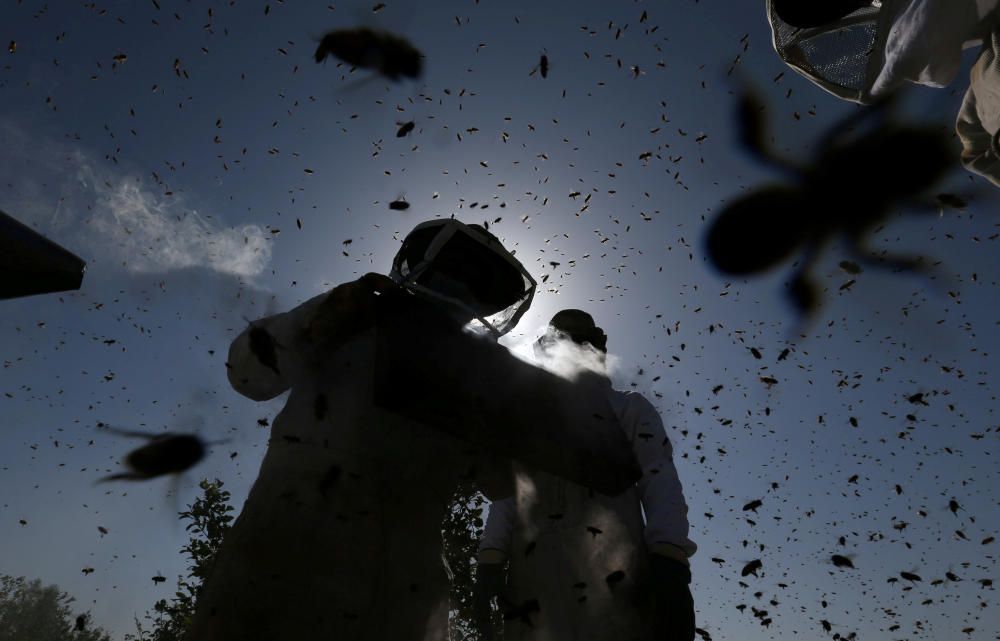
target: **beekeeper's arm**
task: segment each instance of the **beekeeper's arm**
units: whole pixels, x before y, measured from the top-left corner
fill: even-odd
[[[301,372],[307,358],[315,357],[325,350],[335,349],[338,343],[374,324],[373,295],[396,286],[386,277],[376,274],[368,274],[357,280],[345,284],[309,300],[290,311],[254,321],[231,344],[227,361],[228,379],[236,391],[256,401],[264,401],[274,398],[289,388],[296,373]]]
[[[638,490],[646,520],[644,535],[650,555],[651,586],[656,602],[654,627],[657,639],[669,639],[673,641],[692,641],[695,634],[695,617],[693,600],[689,586],[691,578],[688,560],[698,548],[688,537],[687,507],[678,475],[672,459],[673,451],[658,412],[650,402],[639,394],[630,394],[626,418],[627,424],[633,430],[632,441],[637,460],[642,468],[643,475],[638,484]]]
[[[637,487],[646,520],[644,536],[649,550],[687,564],[687,559],[695,553],[697,546],[688,537],[689,526],[687,516],[688,508],[683,495],[682,488],[676,468],[673,462],[673,451],[658,411],[646,398],[638,393],[629,394],[629,404],[624,419],[630,431],[635,455],[643,473]]]

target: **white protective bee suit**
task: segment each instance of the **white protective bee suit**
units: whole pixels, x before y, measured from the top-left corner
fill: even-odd
[[[365,306],[380,285],[396,286],[384,276],[370,275],[305,302],[290,311],[259,320],[233,340],[227,362],[229,382],[237,392],[255,401],[265,401],[291,390],[284,408],[273,422],[268,449],[242,511],[226,535],[201,592],[187,638],[193,641],[443,641],[448,638],[449,578],[442,559],[441,524],[458,478],[477,464],[466,442],[376,404],[377,327],[354,319],[370,312]],[[492,237],[480,239],[456,221],[439,221],[426,228],[431,238],[439,227],[470,246],[500,243]],[[342,295],[347,309],[317,331],[325,302]],[[345,339],[324,346],[327,328],[356,323]],[[254,329],[266,331],[276,362],[251,337]],[[503,255],[515,277],[514,289],[520,286],[520,264]],[[425,250],[421,249],[404,270],[418,273]],[[529,301],[535,283],[524,273],[525,293],[520,302]],[[442,317],[445,324],[462,325],[454,318]],[[399,287],[403,298],[418,298]]]
[[[609,379],[600,376],[606,394],[631,444],[644,474],[636,485],[615,497],[598,494],[552,475],[519,473],[515,496],[492,503],[480,546],[480,562],[509,561],[507,587],[497,599],[501,612],[505,612],[504,641],[645,641],[653,639],[647,571],[649,551],[686,562],[698,547],[688,537],[687,507],[672,456],[672,447],[656,409],[641,393],[614,390]]]
[[[291,639],[327,639],[440,641],[446,639],[449,580],[441,560],[440,524],[461,468],[462,451],[454,438],[373,406],[374,328],[360,334],[332,354],[322,377],[296,377],[300,353],[291,348],[296,332],[307,325],[322,297],[317,297],[286,313],[256,321],[283,347],[277,350],[280,375],[262,365],[249,348],[248,331],[236,338],[229,352],[229,379],[235,389],[252,400],[265,401],[291,388],[285,407],[273,422],[267,453],[241,513],[227,534],[202,593],[189,638],[193,641],[283,641]],[[429,456],[442,464],[427,465]]]

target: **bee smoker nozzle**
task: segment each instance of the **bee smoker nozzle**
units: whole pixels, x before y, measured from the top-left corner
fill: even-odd
[[[0,300],[63,291],[80,289],[86,266],[85,261],[0,210]]]

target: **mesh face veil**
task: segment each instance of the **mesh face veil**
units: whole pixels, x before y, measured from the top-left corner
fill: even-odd
[[[767,15],[772,28],[774,48],[784,61],[819,86],[841,98],[867,105],[888,95],[907,82],[934,87],[945,87],[953,81],[962,66],[962,50],[969,46],[978,46],[993,28],[996,21],[997,0],[767,0]]]
[[[895,12],[892,6],[900,4],[900,0],[873,0],[869,2],[844,3],[847,13],[822,26],[798,27],[784,21],[781,16],[797,21],[800,16],[786,8],[796,2],[805,4],[806,0],[767,0],[767,12],[772,31],[774,48],[781,58],[789,65],[825,90],[841,98],[864,104],[872,102],[873,98],[869,92],[883,65],[885,43]],[[852,3],[856,9],[849,10]]]
[[[450,305],[466,312],[474,328],[484,330],[498,337],[510,331],[529,307],[537,284],[517,259],[501,245],[498,239],[481,227],[467,225],[450,218],[418,224],[405,239],[393,262],[390,278],[413,293]]]

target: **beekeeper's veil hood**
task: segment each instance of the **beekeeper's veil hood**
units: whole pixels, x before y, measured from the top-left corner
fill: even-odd
[[[824,89],[843,99],[864,103],[871,102],[870,87],[881,69],[885,39],[889,28],[888,13],[880,11],[882,3],[860,0],[848,0],[832,2],[793,0],[767,0],[767,13],[772,29],[774,49],[786,63]]]
[[[984,28],[991,23],[997,0],[766,0],[768,18],[771,25],[775,50],[787,64],[822,88],[843,99],[868,104],[887,95],[906,82],[938,87],[948,86],[960,69],[962,49],[982,41]]]
[[[498,337],[511,330],[530,305],[537,283],[514,256],[504,248],[498,239],[479,225],[466,225],[454,219],[427,221],[418,225],[408,234],[394,260],[390,277],[411,292],[458,308],[467,313],[472,324]]]

